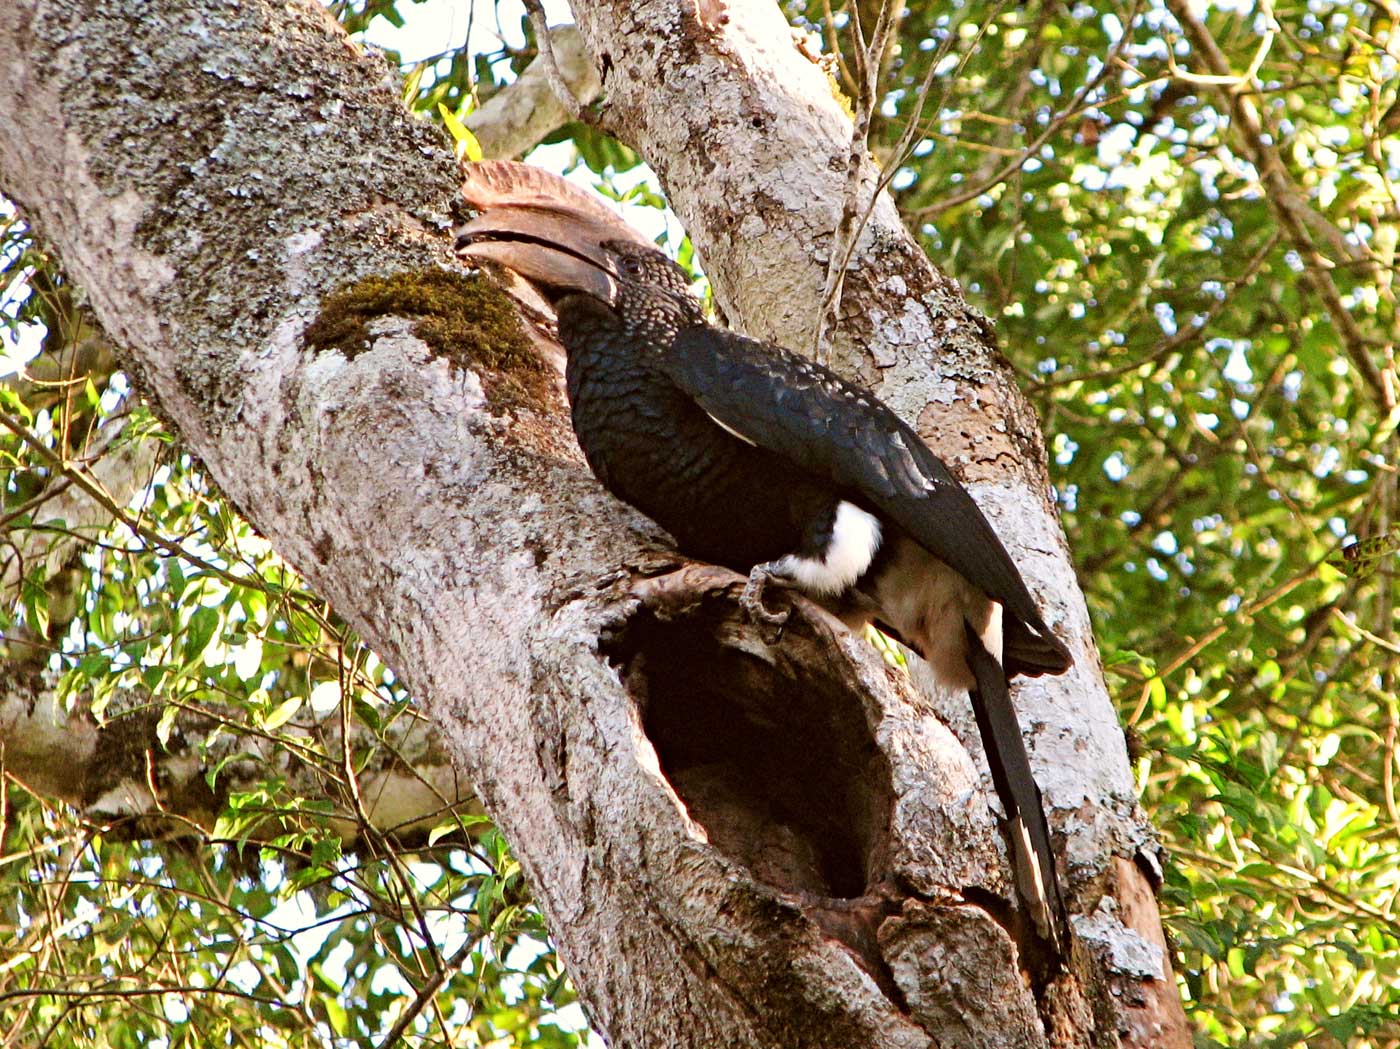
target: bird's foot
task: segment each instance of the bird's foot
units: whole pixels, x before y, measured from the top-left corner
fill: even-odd
[[[769,610],[762,604],[762,596],[768,581],[776,576],[777,562],[769,562],[754,566],[739,599],[740,606],[748,617],[755,622],[778,628],[778,637],[789,618],[790,610],[775,612]]]

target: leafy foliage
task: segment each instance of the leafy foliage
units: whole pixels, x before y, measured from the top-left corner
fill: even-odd
[[[1400,811],[1397,807],[1394,596],[1396,488],[1394,275],[1400,170],[1395,13],[1383,5],[1328,3],[1243,4],[1198,23],[1199,5],[1169,4],[969,4],[908,10],[871,146],[893,168],[901,209],[938,259],[997,323],[1003,345],[1042,415],[1060,500],[1110,676],[1140,754],[1138,773],[1171,859],[1164,900],[1192,1013],[1211,1045],[1393,1045],[1400,1036],[1400,929],[1392,912],[1400,885]],[[911,119],[921,121],[909,156],[888,155]],[[937,67],[926,97],[918,90],[931,64]],[[822,29],[825,8],[807,12]]]
[[[1203,1045],[1400,1046],[1400,819],[1395,614],[1397,448],[1395,258],[1400,221],[1400,37],[1392,4],[1287,0],[1204,9],[1184,2],[964,3],[905,7],[884,67],[870,142],[913,229],[990,316],[1044,423],[1054,479],[1109,675],[1135,746],[1140,783],[1169,857],[1163,897],[1179,975]],[[37,795],[9,768],[0,860],[0,1039],[7,1044],[359,1044],[383,1039],[400,1020],[412,1044],[578,1045],[581,1016],[504,842],[456,798],[416,826],[376,827],[362,788],[387,768],[414,768],[427,785],[437,754],[395,678],[220,499],[202,471],[132,399],[56,271],[13,216],[0,223],[0,323],[13,331],[38,321],[48,335],[28,381],[3,388],[6,678],[43,677],[64,716],[87,710],[108,726],[148,719],[163,747],[190,733],[203,759],[210,818],[193,824],[153,810],[102,820]],[[488,49],[451,48],[405,67],[405,99],[471,149],[461,121],[534,58],[536,44],[523,16],[504,30]],[[556,133],[608,193],[646,207],[662,203],[631,150],[579,124]],[[821,3],[788,5],[834,56],[833,89],[857,100],[851,10]],[[359,0],[330,5],[350,30],[414,17],[415,2]],[[99,526],[45,514],[68,490],[90,484],[112,504]],[[103,461],[143,449],[145,472],[128,493],[98,483]],[[863,4],[860,23],[874,26],[879,5]]]

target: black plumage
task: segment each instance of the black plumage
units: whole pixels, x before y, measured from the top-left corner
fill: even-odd
[[[594,298],[569,294],[556,302],[560,339],[569,352],[566,376],[573,425],[591,469],[611,491],[669,529],[686,554],[748,573],[753,566],[804,548],[818,554],[831,528],[822,519],[834,516],[836,501],[830,487],[782,455],[747,442],[718,424],[671,373],[678,359],[673,335],[686,323],[704,324],[694,300],[657,297],[650,310],[634,301],[631,324]],[[638,250],[618,244],[615,251]]]
[[[912,429],[869,392],[804,357],[709,325],[681,269],[573,186],[519,165],[530,190],[511,194],[511,168],[493,166],[484,176],[494,182],[482,216],[465,226],[458,243],[465,257],[501,262],[540,288],[553,302],[567,359],[566,378],[574,428],[591,468],[608,489],[667,528],[685,553],[750,575],[744,606],[760,619],[781,620],[760,603],[765,580],[782,579],[824,601],[853,625],[872,621],[923,655],[943,684],[968,690],[1008,826],[1018,887],[1040,934],[1056,950],[1067,944],[1068,926],[1042,804],[1007,687],[1010,675],[1061,672],[1071,664],[1067,650],[1044,622],[1010,556],[970,496]]]

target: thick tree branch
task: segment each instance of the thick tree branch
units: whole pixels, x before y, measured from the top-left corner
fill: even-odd
[[[425,727],[408,718],[391,727],[389,746],[383,746],[360,725],[349,735],[352,752],[374,754],[374,763],[358,772],[358,790],[364,800],[363,812],[354,808],[346,782],[328,774],[313,750],[299,751],[270,734],[253,732],[240,721],[229,721],[224,710],[184,704],[169,729],[169,746],[157,741],[157,725],[167,704],[146,693],[117,695],[107,705],[106,716],[100,724],[81,700],[72,712],[65,712],[52,690],[21,663],[10,661],[0,668],[0,765],[32,791],[76,807],[92,822],[114,827],[113,837],[167,840],[209,838],[231,792],[246,790],[273,777],[284,779],[292,796],[313,799],[330,798],[336,805],[327,819],[349,850],[365,829],[412,844],[422,844],[429,830],[452,814],[480,813],[473,792]],[[343,751],[345,737],[336,719],[309,720],[302,728],[332,754]],[[274,819],[249,831],[248,838],[257,842],[284,832]],[[217,727],[224,729],[218,747],[197,753],[194,748]],[[233,757],[210,787],[205,770],[224,757]]]
[[[539,49],[539,53],[536,62],[556,102],[570,119],[586,123],[593,123],[585,102],[576,97],[557,63],[552,33],[547,24],[541,0],[523,0]]]
[[[594,51],[612,69],[603,121],[654,165],[701,255],[724,317],[747,333],[801,347],[809,345],[843,202],[843,180],[853,130],[820,69],[792,45],[779,9],[758,1],[728,5],[723,23],[697,17],[688,3],[664,0],[621,7],[593,0],[574,0],[575,17]],[[955,464],[1014,552],[1055,625],[1076,649],[1077,668],[1063,678],[1021,685],[1016,697],[1027,724],[1034,726],[1032,760],[1066,846],[1082,909],[1093,912],[1100,892],[1117,895],[1115,876],[1116,856],[1130,858],[1151,845],[1128,769],[1121,730],[1096,665],[1087,616],[1054,511],[1045,497],[1044,446],[1033,414],[993,349],[988,322],[969,307],[952,281],[932,267],[901,225],[890,197],[881,193],[863,231],[847,276],[834,343],[837,366],[870,382],[887,402],[916,423],[937,452]],[[1126,1009],[1176,1018],[1156,1044],[1186,1044],[1188,1038],[1175,989],[1168,978],[1139,985],[1140,976],[1117,972],[1106,940],[1098,959],[1111,980],[1124,979]],[[973,750],[964,697],[934,697],[941,715]],[[1125,941],[1161,936],[1157,916],[1135,907],[1136,932],[1120,925]],[[1041,1002],[1043,1017],[1053,1032],[1079,1005]]]
[[[877,204],[849,280],[837,346],[867,345],[870,358],[847,357],[966,469],[1042,584],[1053,616],[1076,637],[1082,670],[1062,687],[1020,691],[1038,723],[1037,753],[1083,902],[1097,904],[1077,972],[1033,992],[1022,980],[1000,844],[967,753],[906,679],[822,612],[801,602],[780,644],[768,645],[736,612],[731,574],[676,565],[651,526],[606,496],[580,465],[557,393],[483,281],[447,276],[456,170],[446,145],[403,113],[379,63],[359,56],[312,1],[172,2],[156,12],[135,0],[22,0],[0,9],[0,182],[58,251],[149,396],[211,470],[225,493],[411,686],[520,857],[597,1025],[620,1044],[706,1046],[1088,1045],[1129,1030],[1145,999],[1175,1023],[1151,906],[1129,913],[1115,861],[1145,845],[1119,736],[1093,668],[1086,623],[1040,483],[1035,423],[986,349],[982,325],[902,233],[887,198]],[[614,114],[662,173],[705,254],[728,312],[762,334],[801,317],[819,293],[851,132],[774,9],[656,4],[586,12],[584,32],[619,71]],[[408,306],[334,342],[306,338],[333,288],[392,273],[409,302],[447,282],[472,311],[429,323]],[[949,1001],[975,969],[996,992]],[[787,288],[751,278],[790,270]],[[977,380],[972,411],[957,379]],[[945,375],[926,382],[934,347]],[[971,720],[944,696],[948,721]],[[1177,1028],[1154,1044],[1181,1044]]]
[[[552,48],[553,65],[575,105],[567,110],[550,79],[550,65],[543,50],[518,78],[493,95],[467,117],[465,123],[477,138],[487,159],[510,159],[522,156],[552,133],[576,117],[573,111],[580,106],[586,107],[596,99],[601,89],[601,81],[576,27],[566,25],[552,27],[547,35]]]

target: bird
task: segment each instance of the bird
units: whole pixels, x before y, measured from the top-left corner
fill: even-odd
[[[1068,949],[1070,926],[1045,812],[1008,687],[1012,677],[1062,673],[1073,663],[1068,649],[1043,619],[1014,561],[970,494],[912,428],[870,391],[809,358],[709,323],[684,270],[586,190],[540,169],[514,162],[488,161],[470,165],[464,194],[477,215],[457,231],[456,251],[468,264],[494,263],[521,277],[551,303],[566,356],[565,381],[574,432],[591,470],[608,490],[668,530],[685,556],[732,568],[748,578],[738,602],[752,619],[781,627],[787,613],[770,610],[762,599],[770,582],[795,588],[837,613],[850,627],[872,624],[926,660],[940,686],[967,691],[1005,820],[1016,889],[1041,940],[1057,959]]]

